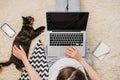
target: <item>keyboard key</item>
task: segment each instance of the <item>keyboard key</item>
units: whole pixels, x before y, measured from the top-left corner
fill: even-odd
[[[82,42],[83,44],[83,34],[81,33],[51,33],[50,36],[50,46],[80,46],[81,44]]]

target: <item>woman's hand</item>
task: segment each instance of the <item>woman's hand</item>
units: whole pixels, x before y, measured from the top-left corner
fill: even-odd
[[[64,50],[64,53],[69,57],[77,60],[80,61],[83,59],[79,52],[78,51],[76,47],[72,46],[69,47]]]
[[[20,46],[20,50],[15,44],[13,47],[13,55],[18,58],[18,59],[23,60],[26,58],[26,54],[24,50],[20,44],[19,48]]]
[[[27,60],[26,54],[24,50],[20,44],[19,48],[15,45],[13,46],[13,55],[19,59],[22,60],[23,64],[25,65],[25,68],[26,68],[27,72],[28,73],[30,80],[42,80],[42,78],[39,76],[39,74],[36,72],[36,70],[31,66],[31,64],[29,63],[28,59]],[[19,49],[19,48],[21,48]]]

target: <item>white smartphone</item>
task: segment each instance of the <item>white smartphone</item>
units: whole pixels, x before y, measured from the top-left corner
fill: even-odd
[[[11,38],[17,33],[6,23],[5,23],[1,26],[1,30],[2,30]]]

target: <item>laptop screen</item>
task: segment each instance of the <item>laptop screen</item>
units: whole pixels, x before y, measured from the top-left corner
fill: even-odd
[[[46,13],[47,17],[46,15],[47,19],[47,28],[48,32],[50,29],[50,31],[55,30],[69,30],[67,31],[72,30],[74,30],[72,31],[77,30],[83,31],[86,30],[87,22],[88,18],[88,14],[90,13],[86,12],[48,12]]]

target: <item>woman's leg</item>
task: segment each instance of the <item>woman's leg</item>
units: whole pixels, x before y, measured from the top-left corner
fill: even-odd
[[[56,1],[55,6],[55,11],[66,12],[67,12],[67,0],[54,0]]]
[[[68,12],[80,12],[80,0],[68,0]]]
[[[85,57],[84,57],[88,63],[88,64],[92,65],[92,61],[90,55],[90,48],[86,40],[85,47]]]
[[[55,10],[56,9],[55,11],[66,12],[80,12],[80,0],[56,0]]]

